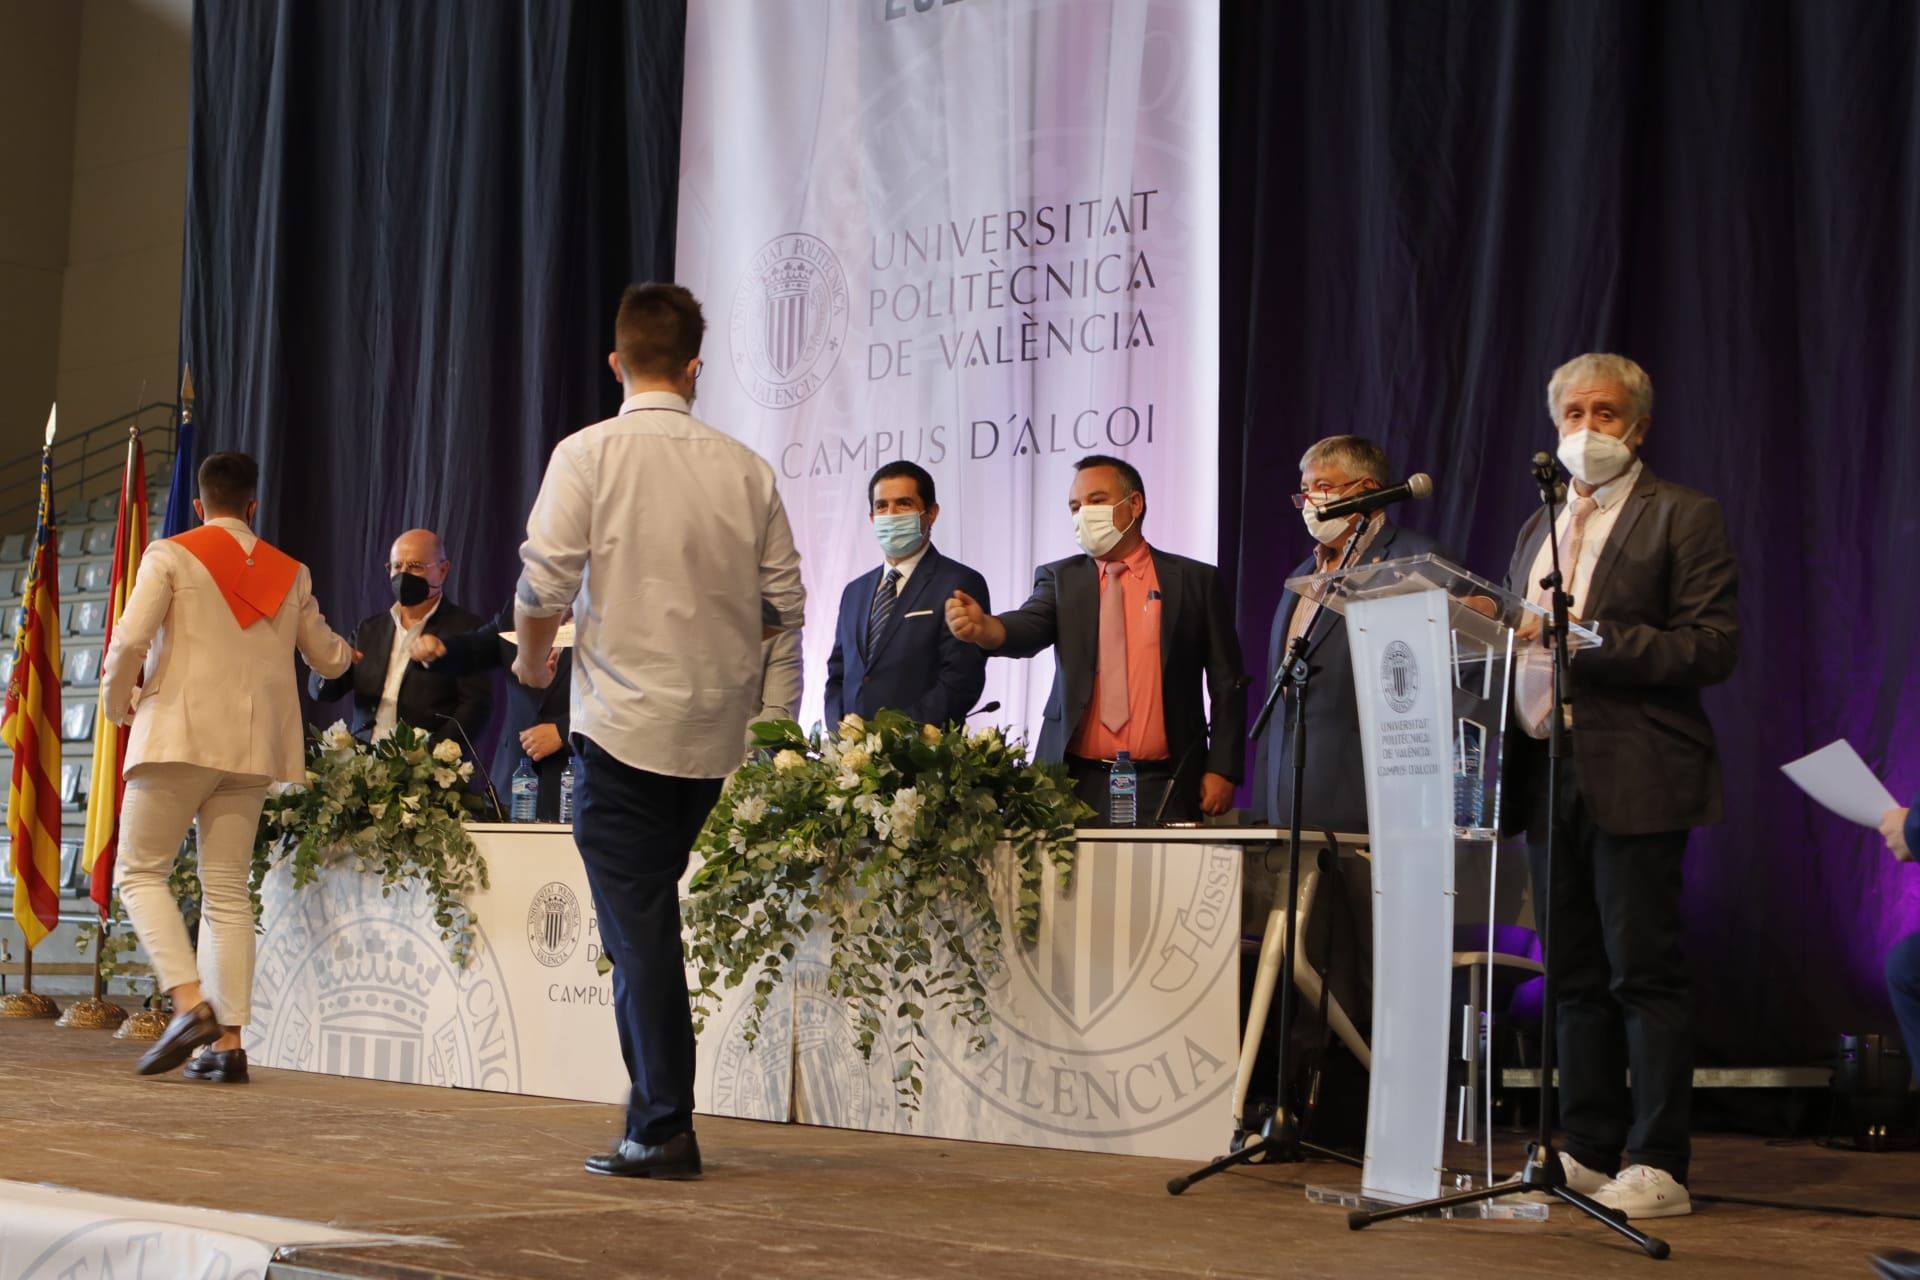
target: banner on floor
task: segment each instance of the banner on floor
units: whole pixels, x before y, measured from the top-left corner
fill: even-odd
[[[1213,561],[1217,546],[1218,13],[1214,5],[1138,0],[846,0],[803,6],[708,0],[688,12],[676,276],[703,300],[710,323],[697,414],[760,450],[774,466],[801,545],[808,588],[804,720],[817,717],[841,588],[880,559],[867,516],[867,480],[877,465],[900,458],[924,465],[938,484],[937,546],[984,574],[1000,610],[1025,600],[1037,565],[1076,553],[1066,503],[1074,460],[1093,452],[1123,456],[1143,472],[1149,500],[1146,533],[1155,546]],[[1036,728],[1052,674],[1051,655],[1031,662],[992,662],[984,698],[1002,702],[1001,722]]]

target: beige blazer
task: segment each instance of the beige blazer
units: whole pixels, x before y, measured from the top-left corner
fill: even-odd
[[[106,712],[116,723],[133,723],[124,769],[128,776],[145,763],[189,763],[226,772],[294,782],[305,780],[303,738],[298,682],[293,657],[296,648],[322,677],[333,677],[346,670],[354,658],[350,643],[330,629],[312,596],[310,574],[304,565],[275,615],[243,630],[210,574],[193,555],[170,541],[155,541],[146,549],[126,608],[114,627],[102,674]],[[257,539],[240,520],[219,519],[209,523],[228,530],[249,551]],[[144,669],[144,683],[136,690],[135,679]]]

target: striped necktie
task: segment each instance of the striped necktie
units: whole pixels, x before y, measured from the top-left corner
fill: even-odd
[[[901,579],[901,572],[896,568],[889,568],[881,580],[871,603],[867,632],[866,655],[870,658],[877,649],[891,620],[898,598],[898,585]]]

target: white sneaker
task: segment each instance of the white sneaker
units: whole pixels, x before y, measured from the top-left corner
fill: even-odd
[[[1591,1197],[1610,1184],[1610,1179],[1605,1175],[1587,1167],[1569,1154],[1563,1151],[1558,1153],[1565,1176],[1565,1185],[1572,1190]],[[1545,1192],[1531,1192],[1525,1197],[1529,1202],[1547,1204],[1560,1203],[1555,1196]],[[1523,1175],[1515,1174],[1516,1179]]]
[[[1664,1170],[1644,1165],[1632,1165],[1591,1195],[1596,1202],[1606,1207],[1623,1211],[1631,1219],[1683,1216],[1692,1213],[1688,1190]]]

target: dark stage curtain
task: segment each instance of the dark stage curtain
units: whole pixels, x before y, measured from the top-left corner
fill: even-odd
[[[1687,889],[1701,1062],[1761,1063],[1813,1060],[1838,1030],[1893,1029],[1879,977],[1887,945],[1920,924],[1920,869],[1894,865],[1875,835],[1817,811],[1778,773],[1778,765],[1840,735],[1852,740],[1905,804],[1920,786],[1920,687],[1914,680],[1917,491],[1920,487],[1920,8],[1882,3],[1413,3],[1243,0],[1228,6],[1224,60],[1223,549],[1237,579],[1243,644],[1259,654],[1285,573],[1308,546],[1294,511],[1277,497],[1298,484],[1297,458],[1312,439],[1348,430],[1381,440],[1401,471],[1431,470],[1440,486],[1433,502],[1401,513],[1498,581],[1535,494],[1525,464],[1552,441],[1543,388],[1556,363],[1589,348],[1626,352],[1650,370],[1657,393],[1648,465],[1724,501],[1740,561],[1743,650],[1736,677],[1709,695],[1726,775],[1728,819],[1691,842]]]
[[[684,36],[684,0],[572,3],[493,0],[201,0],[195,7],[183,332],[198,391],[202,450],[244,448],[262,461],[261,532],[312,566],[318,595],[337,630],[391,604],[383,562],[395,534],[418,525],[442,532],[455,565],[447,596],[486,617],[504,602],[517,573],[517,546],[550,449],[562,436],[617,409],[621,392],[605,363],[619,291],[632,279],[671,278]]]

